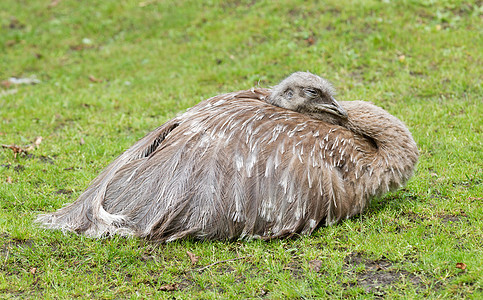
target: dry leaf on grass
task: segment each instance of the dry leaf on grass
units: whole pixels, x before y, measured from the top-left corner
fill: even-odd
[[[32,144],[31,144],[25,149],[28,151],[35,149],[33,148],[38,148],[41,143],[43,139],[42,136],[37,136]]]
[[[178,284],[176,283],[172,284],[170,284],[161,286],[159,289],[159,290],[164,291],[174,291],[178,289]]]
[[[319,272],[321,269],[322,265],[322,261],[318,260],[312,260],[307,264],[309,264],[309,268],[313,271],[315,272]]]
[[[79,145],[84,145],[85,143],[84,139],[81,137],[79,143],[81,144]]]
[[[467,266],[465,263],[459,262],[460,263],[456,263],[456,268],[458,268],[462,270],[464,270],[468,267]]]
[[[49,8],[57,6],[61,1],[62,0],[52,0],[50,4],[48,6]]]
[[[7,176],[6,181],[6,183],[11,184],[13,183],[12,178],[9,176]]]
[[[197,256],[193,253],[189,251],[186,251],[186,253],[190,259],[192,265],[196,264],[198,262],[199,258],[198,256]]]
[[[43,139],[42,136],[37,136],[33,142],[33,143],[27,146],[25,150],[28,151],[35,150],[33,149],[38,148],[41,143]]]
[[[91,82],[98,83],[103,82],[103,80],[101,79],[99,79],[93,76],[94,75],[89,75],[89,77],[88,77]]]
[[[43,139],[42,136],[37,136],[34,141],[34,144],[37,148],[39,146]]]
[[[26,150],[19,146],[14,144],[10,144],[12,145],[2,145],[3,148],[7,148],[12,150],[14,154],[15,159],[16,158],[18,153],[27,153],[27,150]]]
[[[314,45],[316,41],[314,37],[312,36],[311,36],[307,38],[306,41],[309,46]]]
[[[19,146],[15,144],[7,145],[2,145],[3,148],[7,148],[12,150],[14,153],[14,157],[16,158],[18,153],[23,153],[27,154],[28,152],[29,151],[34,150],[34,149],[39,147],[40,143],[41,143],[43,138],[41,136],[37,136],[32,144],[28,145],[24,147]]]
[[[37,268],[33,267],[28,271],[32,274],[35,274],[37,270]]]
[[[1,81],[0,84],[2,86],[5,88],[8,88],[13,84],[7,80],[3,80],[5,81]]]

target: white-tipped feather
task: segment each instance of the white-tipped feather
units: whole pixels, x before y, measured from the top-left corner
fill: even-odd
[[[169,241],[189,237],[197,239],[278,238],[301,234],[310,234],[319,224],[330,225],[359,213],[365,209],[372,198],[404,184],[411,176],[418,158],[417,146],[403,123],[380,108],[362,101],[342,102],[333,109],[346,110],[336,116],[327,112],[315,113],[310,100],[297,98],[305,87],[316,88],[328,97],[316,101],[332,101],[333,89],[327,81],[312,74],[299,72],[286,79],[272,90],[255,89],[217,96],[202,102],[148,134],[120,156],[101,173],[75,202],[53,213],[41,215],[36,220],[46,227],[85,234],[92,237],[100,237],[114,234],[139,236],[160,241]],[[293,89],[292,97],[284,98],[288,89]]]

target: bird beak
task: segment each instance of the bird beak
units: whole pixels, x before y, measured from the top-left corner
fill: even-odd
[[[348,119],[348,115],[345,109],[331,96],[330,97],[331,102],[329,103],[320,104],[316,104],[316,107],[318,110],[333,114],[344,119]]]
[[[343,118],[346,119],[348,118],[348,115],[345,109],[340,105],[336,99],[331,96],[332,104],[334,108],[334,113]]]

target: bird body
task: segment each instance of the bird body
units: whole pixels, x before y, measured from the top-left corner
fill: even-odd
[[[187,237],[202,240],[248,238],[281,238],[301,234],[310,234],[319,226],[332,224],[362,212],[372,198],[401,186],[411,177],[418,157],[418,150],[410,133],[402,122],[382,109],[367,102],[355,101],[337,103],[337,114],[325,113],[316,119],[312,110],[299,112],[275,105],[273,98],[273,89],[255,89],[216,96],[200,103],[151,132],[122,154],[99,175],[75,202],[49,214],[40,215],[37,221],[49,228],[66,230],[97,237],[114,234],[133,235],[159,241],[170,241]]]

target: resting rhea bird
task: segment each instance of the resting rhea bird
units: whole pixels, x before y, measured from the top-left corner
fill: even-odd
[[[296,72],[271,89],[253,89],[216,96],[200,103],[151,132],[122,154],[99,175],[75,202],[52,213],[39,216],[37,221],[49,228],[72,231],[94,237],[116,234],[133,235],[159,241],[170,241],[187,237],[203,240],[245,238],[279,238],[312,233],[318,226],[329,225],[362,212],[372,198],[403,185],[413,173],[418,157],[418,150],[410,133],[401,121],[380,108],[363,101],[337,102],[333,96],[333,89],[327,81],[310,73]]]

